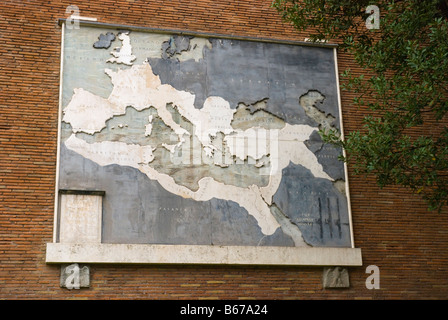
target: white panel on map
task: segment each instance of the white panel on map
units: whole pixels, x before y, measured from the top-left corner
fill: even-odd
[[[101,229],[102,207],[102,195],[76,194],[61,194],[60,217],[59,242],[64,243],[101,243]]]

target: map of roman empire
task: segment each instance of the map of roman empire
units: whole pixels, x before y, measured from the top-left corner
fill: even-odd
[[[59,189],[104,191],[101,242],[118,243],[301,246],[351,246],[344,168],[338,157],[341,151],[321,141],[319,130],[340,125],[333,49],[280,43],[205,37],[163,33],[83,27],[77,29],[66,29],[64,43]]]

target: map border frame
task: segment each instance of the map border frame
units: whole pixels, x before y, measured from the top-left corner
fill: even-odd
[[[362,266],[362,260],[361,249],[354,247],[354,240],[347,166],[344,162],[344,170],[350,232],[351,247],[315,247],[241,246],[188,245],[122,244],[112,244],[100,243],[96,244],[58,243],[59,203],[60,193],[58,182],[59,176],[62,112],[62,84],[64,48],[64,35],[65,25],[68,19],[59,19],[57,24],[61,27],[60,74],[57,149],[53,236],[53,243],[47,243],[46,252],[46,263],[100,263],[179,264],[219,264],[242,265],[279,265],[334,266]],[[162,29],[87,21],[79,20],[80,26],[133,30],[141,32],[164,33],[178,35],[188,35],[198,37],[212,37],[222,39],[229,39],[309,46],[333,48],[335,69],[340,130],[342,138],[344,137],[337,57],[337,44],[331,43],[315,43],[304,41],[297,41],[251,37],[232,36],[212,33],[198,32],[190,32],[182,30]]]

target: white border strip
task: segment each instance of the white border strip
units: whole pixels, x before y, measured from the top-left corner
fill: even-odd
[[[63,67],[64,53],[65,23],[62,24],[61,33],[60,70],[59,97],[58,114],[57,137],[57,150],[55,187],[54,212],[53,240],[53,243],[57,241],[58,222],[59,190],[59,186],[60,152],[60,146],[62,114],[62,103],[63,81]]]
[[[202,245],[161,245],[139,244],[94,244],[48,243],[46,253],[46,263],[102,263],[125,264],[195,264],[218,265],[273,265],[306,266],[362,266],[361,248],[300,247],[252,246],[224,246]]]
[[[198,37],[213,38],[236,40],[250,41],[274,43],[287,44],[306,46],[312,46],[332,48],[339,45],[336,43],[304,41],[278,39],[274,38],[254,37],[223,34],[204,32],[199,32],[175,29],[155,28],[131,25],[107,23],[88,20],[79,20],[80,26],[93,27],[106,28],[120,30],[129,30],[139,32],[146,32],[168,34],[182,35]],[[58,19],[58,24],[61,25],[69,19],[63,18]]]
[[[344,163],[345,183],[348,211],[349,225],[350,229],[351,247],[353,248],[355,247],[354,242],[352,215],[351,203],[349,186],[348,177],[348,169],[347,164],[345,161]],[[339,117],[340,125],[341,139],[344,140],[343,118],[342,117],[342,107],[340,91],[339,76],[338,64],[337,59],[337,49],[335,48],[333,49],[334,55],[335,73],[337,89],[337,94],[339,110]],[[343,148],[343,156],[346,157],[346,152]]]
[[[88,21],[97,22],[97,18],[87,17],[80,16],[76,15],[71,15],[70,18],[72,20],[79,20]]]

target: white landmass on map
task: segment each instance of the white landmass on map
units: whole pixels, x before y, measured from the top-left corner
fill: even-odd
[[[103,166],[114,164],[134,167],[147,175],[150,179],[158,181],[163,188],[176,195],[198,201],[206,201],[214,198],[234,201],[244,208],[256,219],[261,230],[266,235],[272,235],[280,225],[270,210],[272,199],[280,184],[282,176],[282,169],[288,166],[290,162],[301,165],[309,169],[315,177],[333,180],[324,170],[314,154],[303,144],[317,128],[306,125],[293,125],[286,123],[282,129],[259,131],[265,134],[269,147],[246,147],[237,141],[245,140],[254,133],[250,130],[236,130],[230,125],[236,109],[231,109],[229,103],[221,97],[213,96],[206,99],[201,110],[194,107],[195,96],[189,92],[178,90],[170,85],[161,83],[159,76],[154,74],[148,62],[123,70],[113,71],[109,69],[104,70],[111,79],[114,88],[109,97],[104,99],[80,88],[75,90],[71,100],[64,110],[63,121],[71,124],[73,133],[65,142],[67,148]],[[249,157],[257,160],[269,154],[270,160],[269,183],[262,187],[255,185],[241,187],[225,184],[210,177],[203,177],[198,181],[199,188],[194,191],[179,184],[169,175],[157,171],[151,164],[154,159],[154,147],[110,141],[97,142],[90,144],[74,135],[78,132],[93,134],[102,130],[106,125],[106,121],[117,115],[125,114],[127,106],[131,106],[138,110],[154,107],[162,121],[177,134],[179,142],[175,145],[164,145],[171,153],[182,144],[190,133],[173,120],[172,115],[166,106],[173,105],[182,116],[194,125],[194,134],[200,142],[207,155],[212,156],[215,148],[210,139],[220,132],[225,135],[224,139],[233,155],[243,160]],[[150,135],[152,131],[152,118],[149,117],[145,135]]]
[[[118,39],[122,41],[122,45],[123,46],[114,48],[114,50],[110,54],[114,56],[106,61],[108,62],[115,63],[120,63],[128,65],[132,65],[133,62],[136,58],[136,56],[132,54],[132,47],[130,43],[130,38],[128,33],[124,32],[123,32],[118,35]]]

